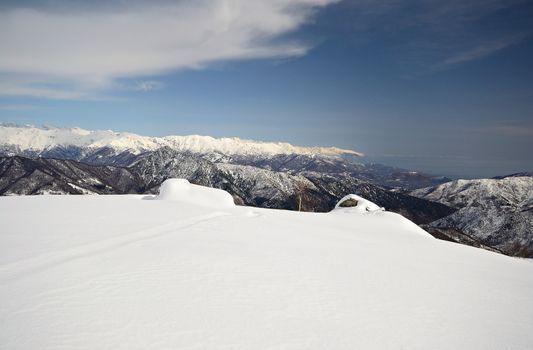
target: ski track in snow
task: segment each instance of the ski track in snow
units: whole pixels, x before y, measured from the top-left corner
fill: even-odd
[[[83,258],[90,257],[142,241],[157,238],[169,234],[177,234],[181,230],[189,228],[195,225],[209,220],[215,218],[229,214],[221,212],[217,212],[190,218],[182,221],[166,223],[155,227],[135,232],[122,234],[122,235],[92,243],[85,244],[63,251],[54,252],[36,257],[7,264],[0,266],[0,279],[5,283],[11,280],[15,280],[32,274],[37,273],[74,260]]]

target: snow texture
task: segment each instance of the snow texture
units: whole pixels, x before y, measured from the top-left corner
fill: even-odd
[[[420,228],[398,215],[384,211],[358,213],[339,211],[317,214],[234,206],[207,208],[195,201],[143,200],[146,196],[131,195],[111,196],[28,196],[0,198],[0,325],[0,347],[4,349],[128,349],[529,349],[533,348],[533,261],[513,258],[470,247],[424,237]],[[169,182],[162,191],[163,196],[183,195],[182,187],[197,188],[182,182]]]

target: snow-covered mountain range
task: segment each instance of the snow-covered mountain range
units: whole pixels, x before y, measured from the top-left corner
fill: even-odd
[[[359,156],[363,153],[334,147],[302,147],[280,142],[263,142],[233,138],[215,138],[208,136],[191,135],[187,136],[148,137],[125,132],[103,131],[91,131],[78,128],[65,128],[26,126],[3,124],[0,128],[0,151],[6,153],[10,151],[17,154],[21,152],[43,155],[52,153],[58,149],[79,148],[85,150],[85,157],[103,148],[113,149],[117,155],[123,152],[127,152],[137,155],[144,152],[153,151],[165,147],[178,151],[205,154],[217,153],[221,156],[271,156],[285,154],[334,156],[345,154]]]
[[[22,126],[3,124],[0,128],[0,156],[22,156],[30,158],[49,158],[73,160],[92,165],[109,165],[129,167],[148,154],[156,152],[172,155],[177,153],[188,154],[216,163],[226,163],[249,166],[296,175],[305,172],[336,174],[345,174],[385,187],[412,189],[440,184],[450,179],[377,164],[360,164],[360,152],[332,147],[299,147],[284,143],[273,143],[227,138],[216,139],[208,136],[188,136],[148,137],[127,133],[119,133],[111,131],[90,131],[77,128],[61,128]]]
[[[434,187],[419,189],[411,192],[410,195],[441,203],[458,210],[450,215],[429,224],[432,229],[447,231],[453,230],[459,231],[473,237],[488,246],[496,248],[508,254],[533,257],[533,176],[510,176],[494,179],[457,180]]]

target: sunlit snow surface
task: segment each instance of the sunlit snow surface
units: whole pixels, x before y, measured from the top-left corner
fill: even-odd
[[[0,197],[0,349],[522,349],[533,349],[533,263],[434,239],[409,221],[396,214],[380,211],[357,213],[345,209],[323,214],[303,213],[242,207],[204,205],[142,196],[36,196],[38,197]]]

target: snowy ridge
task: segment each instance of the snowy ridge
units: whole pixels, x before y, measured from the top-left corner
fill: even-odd
[[[434,187],[415,190],[409,193],[414,196],[444,204],[459,210],[450,215],[430,223],[431,227],[441,229],[453,229],[458,230],[478,239],[484,244],[498,249],[509,255],[515,255],[533,258],[533,178],[528,176],[520,177],[507,177],[500,179],[457,180]]]
[[[136,154],[147,151],[152,151],[164,147],[169,147],[178,151],[186,151],[203,154],[214,152],[230,156],[235,155],[263,155],[272,156],[280,154],[293,154],[334,156],[344,154],[363,155],[359,152],[333,147],[304,147],[294,146],[288,143],[276,142],[264,142],[232,138],[217,138],[196,135],[184,136],[149,137],[124,132],[115,132],[110,130],[98,131],[91,131],[78,128],[63,128],[24,126],[14,126],[10,124],[0,124],[0,148],[14,147],[20,150],[39,152],[59,147],[67,147],[71,146],[83,148],[97,149],[107,147],[112,148],[118,152],[127,151]]]
[[[527,203],[533,199],[533,177],[508,177],[501,179],[456,180],[434,187],[419,189],[411,192],[412,195],[442,203],[454,207],[459,208],[467,206],[479,206],[483,207],[492,206],[505,206],[520,207],[523,203]]]

